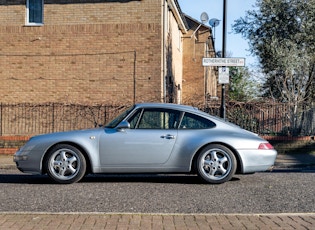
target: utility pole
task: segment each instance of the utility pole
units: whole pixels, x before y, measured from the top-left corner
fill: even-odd
[[[226,27],[227,19],[226,21],[227,16],[226,14],[227,4],[227,0],[223,0],[223,20],[222,45],[222,58],[225,58],[226,54]],[[220,117],[224,119],[226,118],[226,114],[225,99],[225,84],[222,84],[221,97],[221,98]]]

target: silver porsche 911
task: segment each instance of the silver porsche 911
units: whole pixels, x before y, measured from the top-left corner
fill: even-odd
[[[255,134],[189,106],[170,104],[147,103],[143,104],[137,104],[131,107],[103,127],[93,129],[54,133],[32,137],[26,144],[15,153],[14,158],[18,169],[23,172],[38,174],[47,174],[55,181],[59,183],[73,183],[81,180],[84,175],[91,173],[196,173],[207,183],[222,183],[230,180],[235,173],[252,173],[260,171],[265,171],[274,164],[277,153],[270,143]]]

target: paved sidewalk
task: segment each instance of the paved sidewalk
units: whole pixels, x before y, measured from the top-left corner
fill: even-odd
[[[212,229],[216,230],[225,229],[231,230],[246,229],[260,229],[264,230],[273,229],[281,229],[288,230],[293,229],[300,230],[304,229],[310,230],[315,228],[315,213],[291,214],[188,214],[132,214],[98,213],[0,213],[0,229],[39,229],[43,230],[58,229],[73,229],[77,230],[84,229],[115,229],[119,230],[128,229],[159,230],[163,229],[176,230],[197,229],[203,230]]]
[[[315,168],[315,153],[311,154],[308,154],[299,153],[295,154],[278,154],[278,155],[275,162],[274,168],[277,169],[297,168],[305,168],[303,169],[311,168]]]
[[[0,169],[16,169],[15,163],[13,161],[13,155],[8,155],[0,154]]]

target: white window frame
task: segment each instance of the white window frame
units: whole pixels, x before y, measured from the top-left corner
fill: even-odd
[[[41,1],[41,8],[42,12],[41,13],[41,17],[40,22],[30,22],[30,11],[29,13],[30,5],[30,0],[26,0],[26,25],[33,26],[40,26],[44,24],[43,20],[44,18],[44,0],[35,0],[37,1]]]

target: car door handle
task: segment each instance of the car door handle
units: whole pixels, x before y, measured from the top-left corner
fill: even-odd
[[[162,135],[161,138],[170,139],[175,139],[175,136],[170,134],[166,134],[168,135]]]

